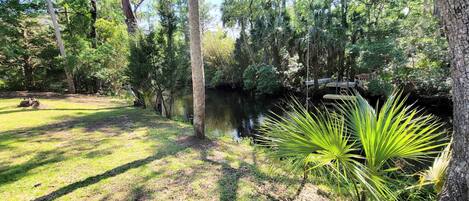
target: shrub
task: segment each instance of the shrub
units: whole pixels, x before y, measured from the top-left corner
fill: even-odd
[[[424,95],[449,95],[452,86],[452,82],[450,74],[448,68],[436,67],[429,67],[425,68],[407,68],[403,69],[395,75],[395,76],[400,83],[405,86],[410,86],[412,90],[419,94]]]
[[[381,79],[373,79],[375,80],[371,80],[368,84],[368,90],[372,96],[376,96],[387,97],[392,93],[393,88],[392,84]]]
[[[364,196],[379,200],[397,200],[397,194],[403,191],[403,185],[407,182],[400,182],[403,177],[399,161],[412,162],[428,159],[438,148],[446,145],[441,137],[444,132],[439,131],[442,125],[434,116],[421,114],[420,110],[404,105],[405,99],[398,93],[392,93],[380,109],[374,108],[358,93],[355,100],[337,104],[337,110],[333,111],[329,109],[316,109],[312,114],[296,100],[291,103],[285,116],[274,115],[267,118],[261,129],[261,139],[264,145],[270,149],[269,154],[271,158],[281,161],[288,161],[292,168],[312,174],[321,179],[326,178],[332,189],[341,189],[345,188],[349,192],[354,192],[356,200],[365,200]]]
[[[243,74],[243,79],[244,89],[254,91],[259,95],[264,94],[273,94],[277,92],[281,87],[278,74],[274,66],[262,64],[260,65],[251,65],[247,67]]]
[[[8,87],[7,86],[4,80],[0,79],[0,90],[4,90]]]
[[[245,70],[243,74],[243,81],[244,89],[249,90],[255,90],[256,88],[257,70],[257,65],[249,65]]]

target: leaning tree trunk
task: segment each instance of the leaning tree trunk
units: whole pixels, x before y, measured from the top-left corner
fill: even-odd
[[[122,9],[125,17],[125,22],[127,26],[128,33],[131,34],[135,33],[137,30],[137,19],[136,19],[134,11],[133,12],[132,7],[130,1],[131,0],[123,0],[121,1],[122,5]]]
[[[469,1],[465,0],[439,0],[438,5],[447,33],[449,44],[451,60],[453,85],[453,114],[454,118],[453,125],[453,151],[452,157],[447,174],[447,178],[442,192],[441,192],[439,200],[444,201],[465,201],[469,200],[469,107]]]
[[[57,20],[51,0],[47,0],[49,14],[51,15],[51,18],[55,32],[56,40],[60,53],[63,58],[66,56],[65,51],[64,45],[61,37],[60,28],[58,23]],[[75,87],[72,73],[68,70],[66,66],[65,65],[64,69],[68,86],[68,92],[71,93],[75,93]]]
[[[192,75],[194,114],[194,126],[195,136],[201,138],[205,137],[204,132],[205,124],[204,126],[205,116],[205,93],[204,72],[204,68],[202,60],[201,45],[200,21],[199,14],[199,0],[189,0],[189,15],[190,37],[190,48]]]

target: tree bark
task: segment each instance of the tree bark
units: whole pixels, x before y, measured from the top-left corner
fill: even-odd
[[[449,45],[451,60],[451,71],[453,82],[453,131],[452,158],[448,170],[445,184],[439,198],[440,201],[465,201],[469,200],[469,192],[468,194],[469,184],[469,1],[465,0],[439,0],[437,4],[446,29]]]
[[[61,56],[64,58],[66,57],[64,45],[61,36],[60,28],[58,23],[57,20],[51,0],[47,0],[49,14],[51,15],[51,18],[53,25],[55,33],[57,45],[58,45]],[[73,75],[65,65],[64,69],[68,86],[68,92],[71,93],[75,93],[75,87],[73,77]]]
[[[137,30],[137,19],[136,19],[134,11],[132,9],[131,5],[130,0],[122,0],[121,3],[122,3],[122,7],[123,13],[126,19],[125,20],[126,26],[127,24],[127,29],[129,34],[134,34]]]
[[[190,48],[192,76],[194,113],[194,128],[195,136],[199,138],[205,138],[204,128],[205,130],[205,97],[204,68],[202,60],[201,45],[200,21],[199,14],[199,0],[189,0],[189,15],[190,37]]]
[[[91,18],[91,29],[90,34],[89,34],[92,41],[92,47],[95,48],[97,47],[97,41],[96,24],[95,26],[97,19],[97,7],[96,0],[91,0],[91,6],[90,10]]]

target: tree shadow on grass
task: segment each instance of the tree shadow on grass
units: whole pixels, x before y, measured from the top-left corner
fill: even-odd
[[[16,181],[28,175],[28,172],[36,168],[65,160],[72,157],[76,157],[86,151],[92,150],[109,141],[107,129],[111,127],[116,135],[121,135],[124,133],[133,131],[137,128],[146,127],[169,128],[174,129],[176,124],[166,123],[162,118],[147,112],[143,112],[137,108],[118,108],[108,111],[104,111],[69,119],[61,122],[40,126],[0,132],[0,151],[7,150],[13,154],[17,148],[14,146],[8,146],[11,142],[34,143],[50,142],[57,143],[58,147],[52,150],[43,151],[37,150],[37,154],[26,162],[19,164],[10,166],[11,163],[2,162],[0,172],[0,185],[2,185]],[[63,132],[67,132],[74,127],[83,128],[85,132],[90,132],[89,135],[94,135],[92,131],[102,131],[107,136],[87,136],[89,133],[81,134],[80,138],[64,141]],[[84,156],[90,158],[97,157],[111,153],[110,150],[97,150]],[[163,154],[163,152],[151,157],[129,164],[130,166],[145,164],[154,160],[159,156]],[[12,159],[23,156],[26,152],[17,151],[19,155],[9,157]],[[150,140],[162,141],[158,136]],[[46,137],[36,138],[45,134],[51,134]],[[30,146],[26,144],[21,146]],[[130,167],[122,167],[125,169]],[[87,180],[85,183],[91,181]]]
[[[181,144],[173,142],[169,140],[164,144],[167,145],[158,149],[162,150],[153,155],[148,157],[130,162],[114,168],[100,174],[93,176],[87,178],[60,188],[48,194],[38,198],[34,199],[34,201],[45,201],[54,200],[70,193],[80,188],[86,187],[90,185],[95,184],[99,182],[104,179],[110,178],[121,174],[133,169],[137,168],[163,158],[169,155],[173,155],[191,146],[190,144]]]
[[[67,131],[74,128],[83,128],[85,132],[103,131],[107,131],[106,129],[112,128],[118,133],[130,132],[140,127],[151,127],[155,128],[170,127],[174,127],[174,124],[166,122],[163,118],[149,112],[143,111],[139,108],[121,107],[109,110],[101,111],[77,117],[60,116],[56,118],[59,122],[39,126],[15,129],[0,132],[0,138],[6,138],[4,140],[23,140],[28,141],[30,137],[43,135],[43,134],[63,131]],[[0,142],[0,147],[3,146]]]
[[[201,155],[202,161],[207,162],[213,165],[216,165],[221,166],[222,170],[222,177],[218,182],[218,184],[220,192],[220,200],[225,201],[237,200],[237,194],[238,184],[240,179],[243,175],[242,174],[239,170],[232,167],[227,163],[223,162],[216,161],[208,158],[207,155],[207,151],[209,150],[203,149],[205,150],[201,150]],[[239,168],[242,169],[243,165]]]
[[[263,181],[282,181],[290,183],[288,184],[298,183],[299,181],[295,179],[284,177],[274,177],[270,175],[265,174],[258,168],[257,159],[255,153],[252,154],[253,160],[253,164],[248,163],[244,161],[240,161],[239,168],[233,168],[229,163],[224,160],[219,161],[215,159],[211,159],[207,156],[210,149],[216,146],[216,143],[210,142],[204,142],[205,146],[200,146],[194,147],[200,149],[201,156],[201,160],[205,162],[209,163],[213,165],[220,166],[222,170],[222,177],[218,181],[218,186],[220,193],[219,197],[221,201],[237,200],[238,196],[237,193],[239,186],[239,182],[241,178],[248,177],[253,177],[256,183],[260,183]],[[270,200],[287,200],[290,198],[275,198],[279,196],[272,195],[267,192],[262,192],[257,189],[257,193],[265,196]]]
[[[37,154],[32,158],[25,163],[6,168],[0,172],[0,186],[4,184],[12,182],[17,180],[27,175],[28,172],[34,169],[42,166],[48,164],[58,162],[64,159],[63,152],[59,151],[45,151]]]

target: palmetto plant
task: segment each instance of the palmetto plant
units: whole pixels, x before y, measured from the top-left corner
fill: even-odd
[[[451,157],[451,147],[449,143],[445,148],[434,160],[433,164],[427,170],[422,173],[420,173],[420,182],[419,186],[427,185],[432,184],[436,193],[440,193],[443,187],[444,182],[446,178],[446,173]]]
[[[264,145],[270,149],[269,154],[272,158],[291,162],[293,168],[301,169],[311,174],[319,174],[323,177],[332,178],[334,184],[353,192],[358,200],[364,200],[364,196],[376,200],[396,200],[396,195],[391,187],[395,175],[399,169],[395,163],[397,160],[418,162],[429,158],[440,147],[445,145],[441,129],[442,124],[434,116],[422,114],[420,110],[404,105],[406,97],[402,97],[401,93],[394,92],[380,108],[371,106],[364,98],[357,93],[353,101],[346,101],[336,104],[335,110],[315,108],[311,113],[296,100],[293,100],[285,110],[286,114],[282,116],[274,114],[267,118],[261,129],[261,139]]]

